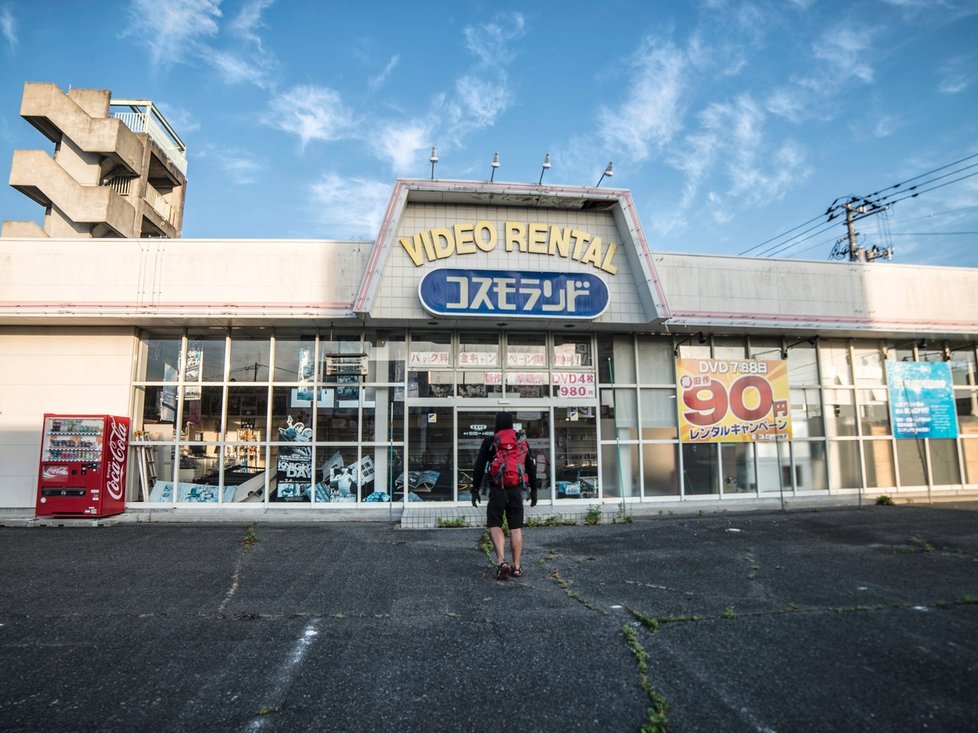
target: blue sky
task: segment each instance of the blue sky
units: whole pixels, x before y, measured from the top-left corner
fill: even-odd
[[[52,82],[62,87],[109,88],[117,98],[149,98],[156,102],[187,144],[189,165],[184,237],[373,239],[394,179],[430,176],[429,148],[438,145],[437,178],[486,180],[494,151],[501,155],[496,181],[538,182],[545,152],[553,157],[543,182],[594,186],[609,160],[616,172],[601,185],[631,189],[652,250],[825,260],[845,227],[819,218],[838,197],[901,194],[890,186],[978,153],[978,2],[974,0],[788,0],[665,2],[562,0],[558,2],[315,2],[308,0],[147,0],[90,2],[0,0],[0,169],[7,173],[14,148],[52,148],[18,113],[24,81]],[[884,214],[858,222],[864,245],[894,246],[898,263],[978,266],[978,175],[978,156],[912,182],[937,189],[897,201]],[[6,185],[0,191],[0,219],[41,219],[40,208]]]

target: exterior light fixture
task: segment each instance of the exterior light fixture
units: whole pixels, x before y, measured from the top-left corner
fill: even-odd
[[[549,153],[547,153],[543,162],[542,167],[540,178],[537,185],[541,185],[543,176],[548,169],[551,168],[551,157]]]
[[[439,159],[437,152],[437,148],[433,146],[431,152],[429,159],[431,166],[431,179],[433,180],[434,176],[434,172],[435,166]]]
[[[498,152],[495,152],[491,163],[491,173],[490,182],[493,182],[495,171],[500,165],[499,155]]]
[[[601,175],[595,187],[599,187],[602,181],[606,177],[612,177],[614,173],[613,168],[613,163],[609,162],[605,170]]]

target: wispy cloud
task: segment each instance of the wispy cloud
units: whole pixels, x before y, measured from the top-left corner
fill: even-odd
[[[264,11],[273,4],[276,0],[248,0],[243,6],[238,15],[233,19],[229,25],[231,32],[245,40],[254,44],[260,52],[263,52],[262,40],[257,30],[263,26],[261,15]]]
[[[872,42],[875,30],[865,26],[839,25],[826,30],[814,43],[812,49],[814,57],[824,63],[820,69],[802,79],[800,83],[817,91],[822,91],[835,88],[842,83],[852,80],[870,84],[874,79],[875,73],[868,60],[873,59]]]
[[[389,162],[395,175],[404,175],[412,170],[422,151],[426,151],[432,140],[430,128],[423,121],[409,121],[404,123],[392,123],[384,126],[371,136],[375,156]]]
[[[220,165],[227,175],[229,180],[232,184],[241,186],[248,185],[255,183],[259,180],[259,174],[262,169],[259,163],[247,157],[237,157],[244,155],[239,151],[233,151],[228,154],[235,157],[226,157],[220,161]]]
[[[269,74],[269,70],[274,65],[267,63],[262,63],[247,59],[232,52],[224,51],[209,47],[201,47],[200,52],[200,57],[210,64],[225,83],[232,85],[244,83],[249,83],[261,88],[270,88],[272,84]]]
[[[211,67],[224,82],[231,85],[247,83],[263,88],[273,87],[269,74],[277,65],[273,56],[265,52],[258,30],[263,26],[262,12],[273,4],[274,0],[247,0],[236,17],[223,26],[234,40],[230,43],[217,41],[222,29],[221,0],[134,0],[129,10],[129,24],[122,35],[132,37],[149,49],[150,61],[154,69],[165,71],[177,64],[191,64],[202,62]]]
[[[329,88],[312,85],[301,85],[276,96],[271,100],[267,113],[261,118],[264,124],[298,136],[303,150],[311,140],[316,140],[328,142],[350,137],[353,129],[354,117],[352,113],[343,102],[339,93]]]
[[[197,55],[201,40],[217,35],[219,29],[218,19],[222,17],[219,0],[134,0],[129,11],[130,26],[124,31],[124,35],[135,36],[149,48],[152,63],[155,67],[166,68],[176,63],[182,63]]]
[[[347,178],[332,174],[327,174],[310,186],[311,204],[316,212],[320,223],[326,229],[325,236],[341,238],[374,238],[377,233],[390,196],[390,182],[359,178]]]
[[[11,51],[16,51],[18,43],[18,38],[16,30],[16,22],[9,4],[5,4],[0,7],[0,30]]]
[[[373,77],[368,80],[368,87],[373,92],[377,90],[384,85],[398,64],[400,59],[399,54],[394,54],[390,59],[380,74]]]
[[[950,59],[942,64],[938,72],[940,78],[938,89],[941,93],[951,95],[961,93],[970,87],[974,80],[974,72],[973,55],[963,55]]]
[[[681,128],[683,112],[681,103],[685,85],[685,63],[683,54],[672,43],[661,43],[648,39],[632,61],[633,69],[626,98],[617,109],[604,108],[599,113],[599,134],[610,151],[622,150],[635,160],[643,161],[667,144]]]
[[[513,44],[525,35],[525,21],[520,13],[498,14],[492,21],[476,26],[468,26],[463,30],[465,45],[476,57],[475,66],[461,73],[455,80],[454,89],[434,95],[428,110],[411,117],[394,121],[377,120],[370,126],[369,147],[377,157],[387,162],[395,174],[402,175],[415,169],[431,144],[438,144],[443,151],[462,145],[466,136],[493,125],[513,104],[514,96],[506,68],[515,56]],[[393,57],[386,67],[391,70],[399,57]]]
[[[513,42],[522,38],[525,32],[525,21],[523,15],[517,12],[501,13],[492,21],[475,26],[467,26],[463,29],[467,48],[486,66],[508,65],[515,56]]]

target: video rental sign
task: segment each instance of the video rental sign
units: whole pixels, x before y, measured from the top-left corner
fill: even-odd
[[[722,359],[676,359],[678,415],[681,441],[687,443],[781,441],[791,440],[790,396],[786,361],[769,361]]]

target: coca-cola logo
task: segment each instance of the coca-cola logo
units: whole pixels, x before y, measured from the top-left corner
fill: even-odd
[[[67,466],[60,465],[58,466],[45,466],[42,471],[42,480],[63,481],[67,480],[69,474],[69,470]]]
[[[128,430],[127,425],[110,418],[110,427],[108,439],[108,447],[109,459],[107,469],[106,489],[113,499],[121,500],[123,495],[123,483],[125,472],[126,449]]]

